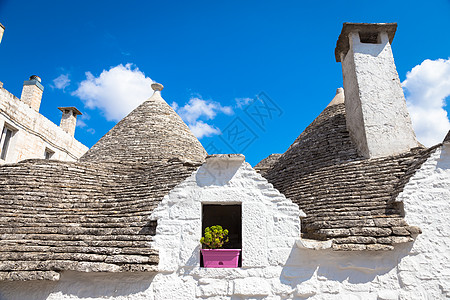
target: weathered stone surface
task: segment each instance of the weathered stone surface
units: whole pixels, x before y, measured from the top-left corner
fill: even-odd
[[[271,290],[270,284],[265,279],[257,278],[246,278],[244,279],[238,279],[234,281],[234,294],[248,296],[262,296],[269,295]]]
[[[130,162],[145,161],[157,159],[170,159],[175,158],[193,161],[203,161],[207,154],[202,145],[172,108],[166,103],[158,90],[148,99],[118,123],[89,150],[81,159],[83,161],[126,161]]]
[[[267,170],[271,168],[278,160],[281,156],[283,154],[271,154],[266,158],[261,161],[255,166],[254,167],[255,170],[263,176],[266,174]]]
[[[284,154],[263,160],[257,169],[261,169],[264,176],[277,189],[297,204],[305,212],[306,217],[302,218],[302,238],[324,240],[333,239],[337,246],[333,247],[334,250],[367,250],[366,244],[375,244],[378,237],[401,236],[410,237],[414,235],[402,216],[400,207],[394,200],[412,175],[429,156],[433,149],[417,148],[399,155],[373,159],[366,159],[360,155],[347,130],[345,108],[343,102],[330,105],[309,125]]]
[[[156,232],[156,222],[149,219],[150,215],[157,204],[174,186],[183,180],[195,170],[195,166],[174,159],[170,160],[148,161],[144,163],[75,163],[39,160],[30,160],[16,164],[0,166],[0,271],[4,280],[58,280],[55,272],[68,270],[84,272],[155,272],[159,261],[158,254],[150,245]]]
[[[9,148],[6,156],[6,160],[0,159],[0,164],[9,163],[14,163],[22,160],[29,159],[44,158],[44,154],[47,149],[53,152],[51,159],[70,161],[74,161],[80,158],[88,149],[88,148],[74,138],[73,134],[69,134],[60,127],[39,113],[40,98],[42,95],[42,91],[34,85],[25,85],[23,90],[22,99],[19,99],[4,88],[0,86],[0,126],[0,130],[3,130],[5,124],[16,130],[16,134],[14,134],[12,143],[14,146]]]

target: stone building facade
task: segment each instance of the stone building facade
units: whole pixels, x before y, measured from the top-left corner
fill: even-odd
[[[30,79],[24,82],[22,93],[20,99],[15,96],[5,89],[0,81],[0,164],[19,162],[26,159],[41,158],[70,161],[74,161],[81,157],[88,149],[88,148],[74,138],[74,134],[76,125],[76,116],[82,114],[75,107],[59,108],[63,113],[60,126],[58,126],[39,113],[44,88],[39,77],[33,74]],[[0,43],[3,35],[4,27],[0,23]]]
[[[0,299],[315,299],[448,299],[450,295],[449,253],[450,241],[450,202],[450,133],[442,143],[430,148],[418,145],[411,127],[390,48],[397,24],[361,24],[345,23],[336,50],[336,59],[344,62],[344,85],[350,92],[339,89],[333,100],[293,143],[285,153],[268,157],[253,168],[238,154],[208,155],[186,125],[161,96],[162,84],[153,84],[154,94],[120,122],[76,162],[32,160],[0,167],[0,269]],[[206,268],[202,266],[199,240],[205,227],[216,221],[230,227],[230,243],[242,250],[238,268]],[[371,72],[378,72],[379,87],[368,79]],[[397,117],[403,124],[392,125]],[[383,144],[385,138],[396,142]]]
[[[29,81],[25,81],[21,99],[18,98],[4,88],[2,83],[0,83],[0,129],[2,134],[0,144],[0,164],[18,162],[26,159],[39,158],[44,158],[69,161],[74,161],[80,158],[88,149],[82,143],[75,139],[74,134],[76,123],[76,115],[81,114],[76,108],[62,108],[63,114],[61,126],[58,126],[39,113],[39,108],[43,91],[43,87],[40,83],[40,79],[36,76],[32,76]],[[67,115],[70,110],[72,119],[67,119],[63,116]]]

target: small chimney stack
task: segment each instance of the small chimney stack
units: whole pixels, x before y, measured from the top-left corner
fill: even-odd
[[[356,144],[360,154],[367,158],[384,157],[405,152],[419,145],[416,139],[412,126],[401,84],[395,65],[391,46],[397,27],[397,23],[344,23],[335,51],[336,61],[342,64],[344,88],[345,92],[345,106],[347,127],[353,140]]]
[[[40,104],[41,104],[42,96],[44,88],[42,84],[41,83],[41,79],[40,77],[36,75],[32,75],[27,81],[24,81],[22,93],[21,98],[21,100],[27,104],[36,111],[39,112]]]
[[[60,124],[60,126],[64,131],[68,133],[72,136],[74,136],[76,125],[76,120],[78,115],[82,115],[82,114],[77,108],[73,107],[58,107],[58,109],[62,111],[62,116]]]
[[[5,28],[0,22],[0,43],[1,43],[3,35]]]

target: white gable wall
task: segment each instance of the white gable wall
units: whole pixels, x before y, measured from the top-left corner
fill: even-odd
[[[415,174],[408,183],[401,194],[397,197],[397,201],[403,201],[405,209],[405,218],[408,224],[420,226],[422,234],[418,235],[409,255],[403,259],[398,266],[399,278],[403,287],[408,293],[410,299],[439,299],[450,298],[450,142],[437,149]]]
[[[297,206],[277,191],[248,164],[242,162],[243,159],[235,161],[219,158],[210,159],[189,178],[169,193],[154,212],[152,217],[158,220],[157,233],[155,237],[155,249],[169,249],[160,254],[160,271],[175,271],[182,267],[194,268],[200,266],[200,246],[202,214],[202,204],[242,204],[242,264],[243,268],[268,266],[269,262],[269,252],[280,244],[292,247],[295,241],[300,235],[300,211]]]

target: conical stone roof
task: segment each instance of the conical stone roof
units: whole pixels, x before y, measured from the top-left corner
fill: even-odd
[[[155,91],[153,95],[134,110],[117,124],[92,147],[80,160],[83,161],[96,161],[100,162],[109,161],[121,162],[119,161],[135,162],[166,159],[177,159],[195,161],[203,161],[207,154],[204,148],[188,127],[183,121],[161,96],[160,92],[164,86],[155,83],[151,85]]]
[[[299,206],[307,214],[302,220],[302,238],[322,240],[333,240],[333,250],[391,250],[395,244],[411,241],[413,236],[421,231],[417,228],[408,225],[402,215],[402,209],[395,199],[413,174],[429,156],[433,149],[418,148],[398,155],[373,159],[366,159],[358,153],[346,127],[345,105],[342,91],[338,91],[337,95],[325,109],[304,131],[294,142],[284,154],[277,158],[275,162],[262,174],[273,186]]]

